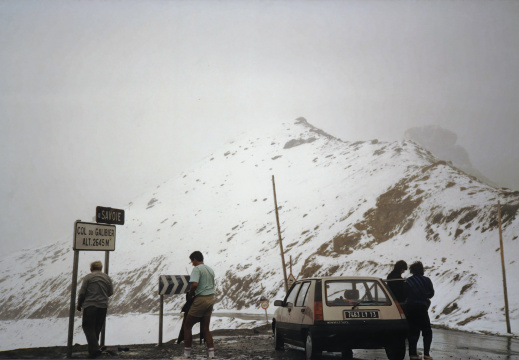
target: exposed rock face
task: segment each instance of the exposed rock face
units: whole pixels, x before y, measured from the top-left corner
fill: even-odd
[[[436,125],[431,126],[415,127],[407,130],[404,135],[405,138],[414,141],[429,150],[439,158],[448,161],[452,161],[455,166],[466,168],[472,167],[471,161],[467,152],[464,148],[457,144],[457,135],[453,132]]]
[[[455,166],[466,173],[474,176],[484,182],[493,186],[497,186],[494,182],[486,177],[472,165],[468,152],[461,146],[457,142],[457,135],[453,132],[436,125],[430,125],[432,126],[416,127],[405,130],[404,138],[415,142],[431,152],[440,159],[451,162]]]

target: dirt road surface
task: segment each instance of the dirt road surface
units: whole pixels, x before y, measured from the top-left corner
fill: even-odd
[[[285,344],[285,349],[281,351],[274,350],[274,341],[270,324],[253,329],[216,330],[212,332],[215,343],[215,359],[288,360],[305,360],[304,349]],[[183,354],[183,343],[177,344],[176,339],[166,342],[160,347],[156,344],[107,345],[107,353],[96,359],[181,359]],[[67,346],[56,346],[54,347],[30,348],[5,351],[0,352],[0,359],[67,359]],[[193,341],[192,359],[201,360],[207,357],[205,344],[200,344],[199,337],[195,335]],[[73,345],[72,359],[88,359],[88,353],[86,345]],[[340,353],[324,353],[322,359],[340,359]],[[380,355],[374,358],[378,359],[386,359],[384,350],[375,350]],[[363,356],[359,357],[355,356],[356,359],[365,359]],[[371,355],[376,355],[373,349]]]
[[[303,351],[295,349],[288,351],[287,357],[283,356],[284,352],[275,351],[273,347],[273,339],[270,325],[252,329],[228,330],[216,330],[212,332],[215,341],[216,353],[216,358],[221,359],[303,359],[304,355]],[[156,344],[111,345],[107,343],[107,353],[97,359],[171,359],[180,358],[183,353],[183,343],[177,344],[175,339],[164,343],[160,347]],[[62,346],[52,347],[20,349],[0,352],[0,359],[67,359],[67,346]],[[206,358],[206,346],[200,343],[198,336],[194,336],[192,358],[202,359]],[[74,345],[72,353],[72,359],[88,359],[87,345]],[[296,357],[291,356],[290,352],[296,352]]]
[[[518,338],[502,337],[458,332],[439,329],[434,329],[434,357],[438,359],[461,360],[510,360],[519,359],[519,342]],[[281,351],[274,350],[274,342],[270,325],[266,325],[253,329],[216,330],[212,332],[215,342],[215,355],[217,359],[291,360],[305,360],[305,355],[303,349],[285,344],[285,349]],[[157,344],[138,344],[128,345],[108,344],[107,353],[97,359],[165,359],[180,360],[183,354],[183,344],[176,344],[176,339],[165,342],[160,348]],[[0,359],[67,359],[67,346],[62,346],[52,347],[19,349],[0,352]],[[354,354],[354,360],[387,360],[384,349],[362,350],[355,349]],[[206,358],[206,349],[204,344],[200,344],[199,337],[195,334],[193,344],[192,359],[201,360]],[[72,359],[88,359],[87,345],[74,345],[72,353]],[[341,353],[328,353],[324,352],[321,360],[337,360],[341,358]]]

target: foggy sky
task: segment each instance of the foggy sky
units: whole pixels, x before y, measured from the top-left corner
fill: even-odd
[[[0,2],[0,221],[2,253],[52,242],[64,236],[72,235],[74,220],[92,221],[96,205],[123,208],[139,194],[157,186],[252,127],[292,121],[301,115],[316,127],[344,140],[400,140],[409,127],[438,125],[457,134],[458,144],[466,149],[475,168],[500,185],[519,190],[518,154],[519,150],[519,2],[513,1],[281,1],[153,1],[5,0]]]

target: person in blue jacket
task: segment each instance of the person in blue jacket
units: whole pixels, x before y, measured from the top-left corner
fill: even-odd
[[[430,360],[434,359],[430,355],[430,351],[432,340],[432,332],[428,310],[430,304],[430,300],[434,295],[434,288],[432,282],[428,277],[424,276],[424,265],[419,261],[412,264],[409,268],[412,275],[406,279],[406,295],[407,299],[406,308],[406,316],[408,320],[409,328],[409,355],[411,360],[416,360],[420,358],[417,353],[417,344],[420,336],[420,332],[422,333],[424,350],[424,360]]]

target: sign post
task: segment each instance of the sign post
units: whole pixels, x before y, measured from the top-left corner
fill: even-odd
[[[74,321],[76,306],[76,296],[79,255],[79,251],[105,251],[105,273],[108,274],[109,264],[109,251],[114,251],[115,247],[116,229],[115,225],[103,225],[95,223],[88,223],[77,220],[74,225],[74,233],[73,246],[74,254],[73,273],[71,295],[67,349],[67,357],[72,358],[72,349],[74,330]],[[103,327],[103,333],[101,339],[101,345],[104,345],[104,339],[105,327]]]
[[[266,322],[267,326],[269,324],[267,310],[269,306],[269,302],[268,299],[263,296],[262,296],[260,300],[260,307],[265,310]]]
[[[105,272],[107,276],[109,273],[109,257],[110,251],[105,251]],[[100,346],[104,346],[105,344],[105,340],[106,324],[106,320],[105,323],[103,325],[102,331],[101,333]]]
[[[96,223],[115,224],[120,225],[124,225],[125,219],[125,214],[124,210],[107,207],[97,206],[95,219]],[[109,262],[109,253],[108,249],[105,253],[105,272],[108,276]],[[102,331],[100,343],[103,346],[105,343],[105,325]]]
[[[75,304],[77,281],[78,267],[79,251],[74,249],[73,271],[72,280],[71,297],[69,317],[68,341],[67,344],[67,357],[70,358],[72,357],[72,347],[74,328]]]

